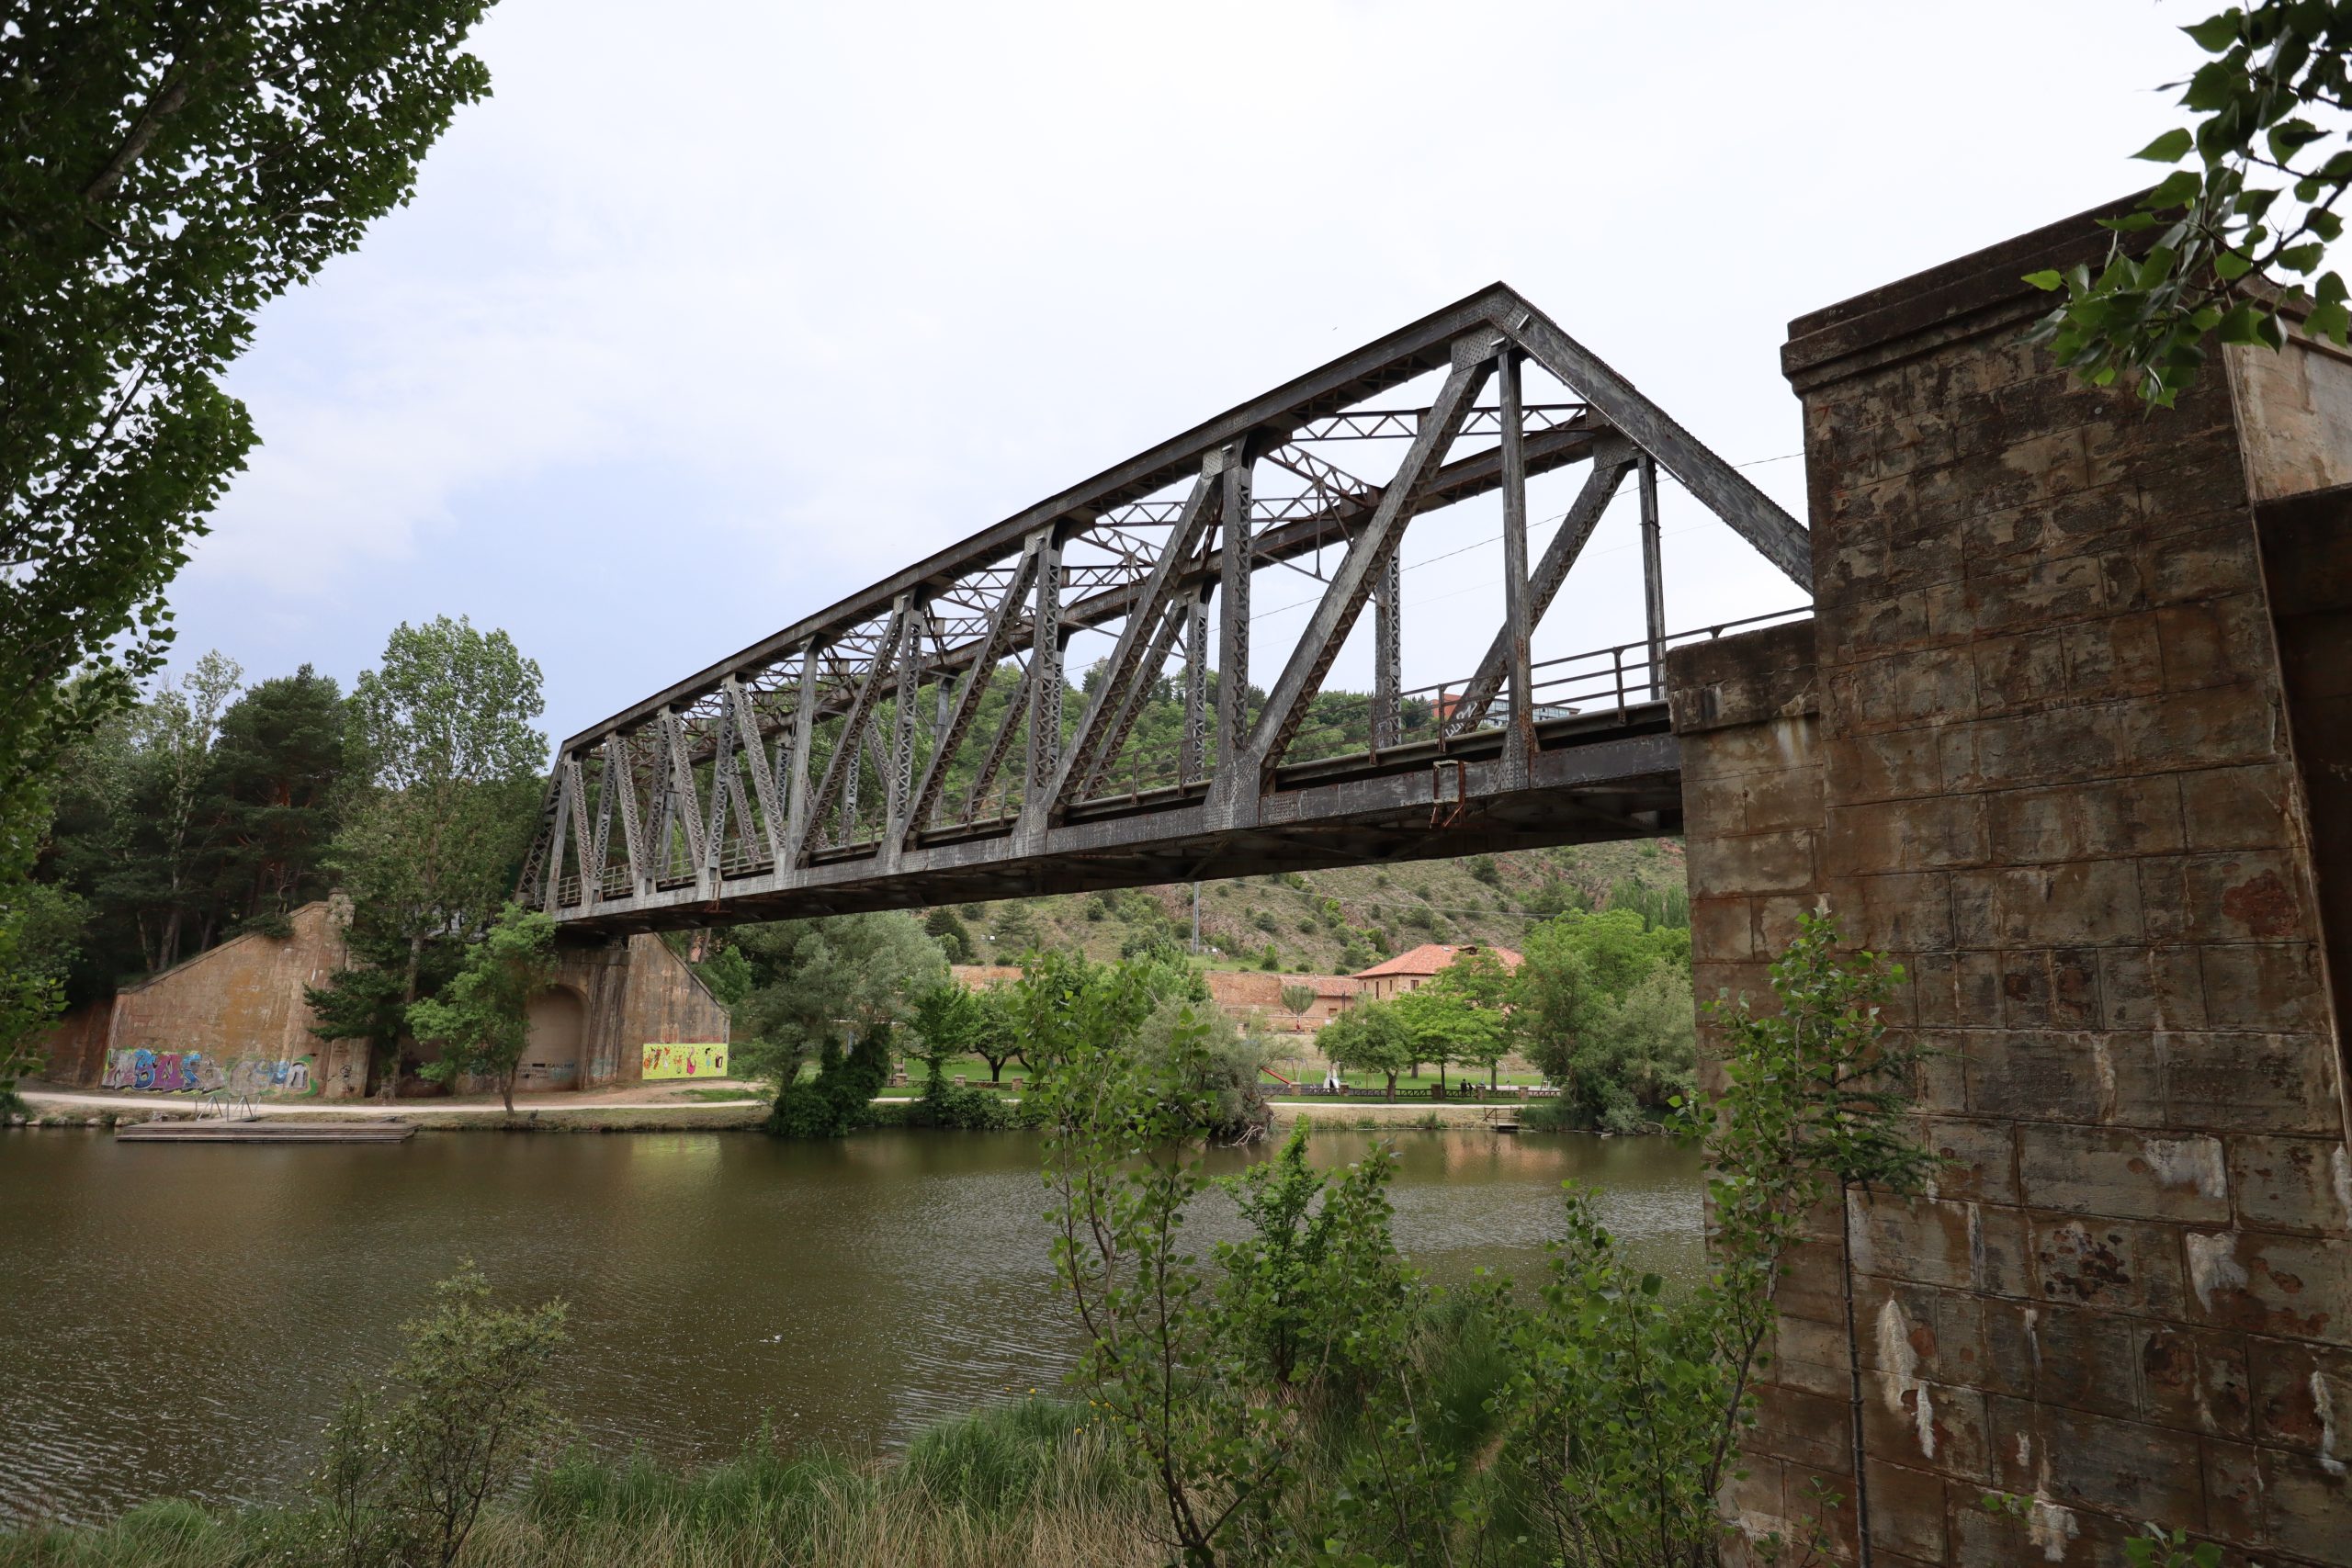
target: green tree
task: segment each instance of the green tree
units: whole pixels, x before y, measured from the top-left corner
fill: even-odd
[[[910,1023],[920,1046],[910,1054],[925,1065],[927,1084],[938,1084],[947,1062],[969,1052],[983,1025],[984,1005],[967,988],[951,979],[927,988],[916,997],[910,1010]]]
[[[1708,1279],[1679,1292],[1629,1264],[1583,1194],[1570,1195],[1566,1233],[1536,1292],[1493,1280],[1443,1302],[1396,1258],[1385,1190],[1385,1150],[1337,1178],[1317,1178],[1299,1134],[1278,1156],[1230,1184],[1245,1229],[1205,1270],[1182,1242],[1185,1216],[1204,1190],[1185,1057],[1204,1048],[1199,1028],[1173,1032],[1166,1056],[1134,1052],[1114,1028],[1079,1028],[1043,1094],[1055,1266],[1082,1328],[1079,1380],[1160,1502],[1174,1554],[1188,1565],[1314,1561],[1353,1565],[1545,1563],[1576,1568],[1702,1568],[1718,1561],[1732,1526],[1721,1509],[1744,1432],[1758,1419],[1754,1382],[1792,1248],[1857,1186],[1904,1195],[1920,1192],[1936,1161],[1909,1140],[1908,1077],[1917,1056],[1885,1037],[1879,1021],[1899,971],[1837,950],[1834,928],[1809,920],[1773,973],[1777,1012],[1727,1011],[1724,1094],[1690,1122],[1705,1140],[1714,1245]],[[1823,1523],[1797,1542],[1760,1542],[1766,1561],[1813,1561],[1828,1542]],[[1815,1495],[1825,1521],[1838,1499]]]
[[[694,971],[722,1007],[731,1010],[750,993],[755,984],[750,963],[741,952],[730,942],[721,942],[713,949],[707,958],[693,964]]]
[[[1394,1100],[1397,1077],[1412,1066],[1416,1045],[1395,1001],[1363,1000],[1343,1011],[1319,1032],[1316,1043],[1333,1064],[1343,1071],[1377,1072],[1385,1075],[1388,1098]]]
[[[446,1085],[461,1077],[492,1077],[497,1081],[507,1114],[514,1114],[514,1082],[528,1039],[528,1002],[552,982],[557,964],[554,919],[544,912],[508,904],[481,941],[468,952],[459,969],[440,998],[419,1000],[407,1008],[407,1023],[417,1041],[440,1045],[440,1057],[421,1068],[422,1077]]]
[[[1672,1104],[1694,1092],[1696,1060],[1696,1009],[1688,976],[1663,963],[1650,969],[1620,1001],[1601,1003],[1594,1025],[1570,1041],[1561,1077],[1564,1116],[1575,1124],[1624,1133],[1670,1120]]]
[[[949,964],[970,964],[975,961],[975,946],[968,929],[953,908],[943,906],[928,911],[923,921],[924,931],[937,942]]]
[[[263,305],[356,243],[368,223],[409,197],[419,162],[459,106],[487,94],[487,71],[459,48],[484,0],[397,0],[367,8],[238,0],[161,7],[65,1],[14,10],[0,36],[0,115],[10,127],[11,152],[0,173],[0,556],[10,567],[0,578],[0,922],[7,919],[49,818],[45,788],[60,755],[160,666],[170,635],[163,594],[214,501],[255,439],[244,408],[220,386]]]
[[[1272,1120],[1272,1108],[1262,1089],[1263,1050],[1217,1009],[1185,995],[1166,993],[1136,1029],[1133,1050],[1151,1073],[1175,1085],[1173,1092],[1199,1116],[1196,1127],[1229,1145],[1250,1143],[1263,1135]]]
[[[1279,998],[1284,1010],[1295,1019],[1302,1019],[1316,1004],[1317,994],[1314,987],[1304,984],[1289,984],[1280,988]]]
[[[221,714],[202,807],[211,874],[232,919],[278,930],[288,911],[326,893],[328,882],[323,860],[336,824],[347,768],[347,717],[338,684],[304,663],[294,675],[262,681],[248,689]]]
[[[1612,1000],[1593,977],[1593,965],[1577,938],[1577,927],[1555,920],[1530,930],[1525,939],[1524,962],[1514,976],[1511,1031],[1517,1049],[1553,1083],[1566,1088],[1573,1081],[1576,1055],[1589,1035],[1602,1021]]]
[[[191,923],[207,922],[212,896],[198,815],[212,766],[220,722],[238,687],[243,671],[216,650],[206,654],[178,682],[164,685],[141,709],[141,773],[134,857],[110,880],[119,897],[127,894],[138,906],[137,920],[146,968],[154,973],[176,964]],[[191,946],[200,951],[210,932],[205,930]]]
[[[1442,989],[1433,981],[1389,1003],[1405,1029],[1417,1060],[1433,1063],[1440,1068],[1442,1094],[1448,1065],[1458,1062],[1492,1066],[1505,1050],[1505,1018],[1499,1007],[1481,1007],[1459,993]]]
[[[2346,282],[2324,263],[2344,223],[2335,209],[2352,179],[2352,135],[2340,118],[2348,107],[2347,56],[2352,56],[2352,0],[2255,0],[2181,29],[2210,57],[2184,85],[2180,103],[2194,123],[2165,131],[2135,156],[2173,167],[2132,211],[2105,222],[2115,233],[2105,265],[2031,274],[2027,281],[2064,296],[2030,334],[2083,380],[2100,387],[2128,378],[2151,405],[2170,407],[2206,361],[2208,340],[2279,349],[2287,340],[2282,312],[2301,316],[2306,333],[2345,346],[2352,321]]]
[[[1572,1568],[1670,1568],[1713,1562],[1725,1529],[1720,1492],[1739,1460],[1738,1436],[1755,1421],[1754,1377],[1774,1319],[1773,1293],[1813,1214],[1849,1213],[1845,1194],[1854,1187],[1911,1196],[1922,1190],[1939,1162],[1909,1136],[1910,1082],[1919,1054],[1886,1040],[1883,1012],[1903,974],[1871,953],[1840,954],[1834,923],[1809,916],[1770,974],[1778,1011],[1762,1014],[1743,1002],[1724,1010],[1725,1089],[1713,1106],[1691,1108],[1708,1156],[1713,1274],[1701,1290],[1668,1295],[1658,1278],[1630,1268],[1584,1195],[1571,1195],[1568,1235],[1538,1296],[1512,1313],[1506,1334],[1515,1377],[1495,1404],[1504,1419],[1493,1475],[1530,1506],[1544,1553]],[[1837,1498],[1816,1493],[1815,1505],[1825,1517]],[[1847,1354],[1860,1359],[1849,1315]],[[1801,1544],[1808,1558],[1826,1543],[1817,1538]]]
[[[751,967],[752,988],[731,1010],[738,1035],[747,1043],[738,1055],[749,1071],[774,1086],[780,1106],[811,1064],[820,1065],[828,1052],[843,1060],[850,1042],[874,1042],[910,1014],[918,998],[947,980],[946,967],[939,950],[910,915],[894,912],[844,915],[740,927],[732,939]]]
[[[14,885],[14,903],[0,918],[0,1114],[20,1112],[26,1108],[16,1089],[20,1079],[39,1070],[43,1060],[32,1048],[33,1036],[54,1018],[63,996],[66,977],[74,958],[84,918],[82,903],[74,894],[29,880]]]
[[[399,953],[399,1004],[403,1010],[422,998],[430,946],[473,938],[487,928],[513,892],[516,868],[533,833],[547,739],[531,723],[542,711],[539,668],[521,655],[504,631],[477,632],[468,620],[444,617],[414,628],[403,623],[388,640],[379,669],[362,672],[349,701],[353,759],[365,783],[330,855],[355,903],[355,931]],[[346,981],[340,974],[329,985],[372,993],[383,988],[378,981]]]
[[[1000,984],[974,995],[975,1014],[968,1049],[989,1066],[992,1083],[1001,1083],[1004,1067],[1012,1061],[1028,1061],[1012,988]]]
[[[458,1558],[486,1504],[514,1487],[534,1464],[553,1457],[568,1429],[545,1390],[548,1367],[567,1340],[567,1307],[558,1301],[526,1311],[492,1307],[489,1282],[469,1259],[454,1276],[435,1285],[432,1312],[401,1326],[404,1348],[380,1387],[354,1391],[329,1427],[324,1459],[312,1484],[326,1515],[329,1552],[346,1568],[447,1568]]]

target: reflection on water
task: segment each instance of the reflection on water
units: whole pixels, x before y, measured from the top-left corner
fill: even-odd
[[[1071,1352],[1066,1314],[1054,1293],[1035,1141],[1024,1134],[867,1134],[837,1144],[785,1144],[740,1133],[605,1136],[432,1134],[390,1146],[119,1145],[102,1132],[0,1132],[0,1517],[98,1517],[157,1495],[224,1501],[281,1496],[300,1483],[322,1427],[349,1379],[382,1364],[433,1280],[471,1256],[507,1300],[568,1299],[573,1333],[558,1394],[590,1442],[682,1460],[723,1456],[770,1416],[786,1438],[873,1449],[978,1400],[1057,1382]],[[1697,1267],[1701,1187],[1695,1156],[1657,1141],[1477,1132],[1395,1134],[1396,1235],[1401,1248],[1436,1280],[1465,1279],[1477,1265],[1526,1277],[1557,1227],[1560,1181],[1600,1186],[1604,1218],[1650,1267],[1682,1275]],[[1313,1144],[1317,1164],[1344,1164],[1373,1147],[1373,1134],[1329,1131]],[[1231,1232],[1223,1212],[1200,1216],[1200,1245]],[[1240,1169],[1250,1156],[1220,1152],[1218,1170]]]

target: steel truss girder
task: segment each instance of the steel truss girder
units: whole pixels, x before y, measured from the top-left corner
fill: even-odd
[[[980,859],[1023,860],[1092,820],[1146,694],[1181,647],[1184,721],[1174,786],[1227,834],[1242,835],[1288,811],[1284,752],[1342,640],[1367,602],[1379,604],[1373,769],[1414,751],[1397,744],[1398,540],[1416,513],[1501,489],[1510,528],[1523,528],[1526,477],[1591,459],[1596,468],[1570,517],[1531,572],[1517,552],[1506,625],[1442,732],[1455,745],[1508,689],[1520,777],[1535,750],[1523,678],[1525,638],[1626,472],[1664,470],[1802,584],[1810,547],[1803,527],[1509,288],[1497,284],[942,550],[563,743],[521,890],[570,919],[643,915],[642,905],[774,897],[797,877],[831,882],[843,856],[913,865],[948,838],[997,844]],[[1261,712],[1245,727],[1250,583],[1256,570],[1317,555],[1344,546],[1306,634],[1287,650]],[[967,813],[989,792],[1018,735],[1028,736],[1019,823],[936,823],[950,763],[962,768],[980,703],[1008,659],[1020,679],[968,787]],[[1060,735],[1063,648],[1071,633],[1120,623],[1116,649],[1067,747]],[[1526,403],[1511,380],[1500,404],[1481,406],[1476,395],[1497,367],[1523,360],[1542,367],[1578,401]],[[1309,444],[1385,438],[1408,444],[1396,476],[1379,482],[1348,471]],[[869,751],[885,797],[881,842],[862,844],[854,802]],[[1645,597],[1653,649],[1661,638],[1653,482],[1645,482]],[[1442,370],[1445,384],[1428,408],[1372,408],[1378,394]],[[1256,466],[1287,470],[1304,494],[1253,496]],[[817,725],[838,719],[838,735],[820,778],[809,779]],[[938,707],[926,756],[914,720],[923,685]],[[1208,608],[1218,619],[1215,723],[1209,710]],[[1456,456],[1457,444],[1491,435],[1494,446]],[[616,815],[623,866],[608,866]],[[592,807],[584,764],[600,760]],[[896,700],[893,724],[876,725],[884,702]],[[603,897],[624,872],[628,896]]]

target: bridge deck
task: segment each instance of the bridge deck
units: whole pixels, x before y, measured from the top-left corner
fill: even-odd
[[[725,879],[721,898],[681,901],[690,878],[637,898],[609,898],[564,920],[565,930],[620,933],[1071,892],[1658,836],[1681,830],[1680,761],[1663,702],[1647,702],[1615,713],[1543,723],[1523,779],[1512,780],[1498,733],[1487,731],[1443,747],[1430,742],[1386,754],[1299,765],[1262,801],[1258,821],[1245,829],[1218,824],[1204,784],[1087,801],[1021,853],[1010,852],[1014,823],[1001,822],[929,835],[890,861],[873,844],[821,852],[797,871],[758,870]]]

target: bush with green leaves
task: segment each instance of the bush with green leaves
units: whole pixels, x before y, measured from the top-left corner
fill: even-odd
[[[2126,379],[2151,406],[2170,407],[2207,361],[2207,341],[2278,349],[2287,342],[2282,311],[2301,316],[2305,333],[2344,347],[2352,330],[2352,301],[2341,274],[2324,267],[2326,252],[2344,229],[2335,209],[2352,182],[2352,137],[2343,115],[2352,105],[2352,0],[2257,0],[2181,28],[2209,58],[2184,84],[2180,102],[2197,122],[2167,130],[2135,155],[2172,169],[2132,210],[2103,222],[2115,234],[2104,265],[2030,273],[2026,281],[2064,297],[2030,334],[2086,383],[2104,387]]]
[[[844,1049],[836,1038],[826,1037],[820,1049],[816,1073],[810,1077],[795,1079],[779,1088],[764,1126],[773,1136],[797,1139],[836,1138],[874,1123],[872,1102],[889,1078],[893,1024],[883,1020],[873,1024]]]
[[[553,1302],[528,1310],[494,1308],[488,1280],[468,1260],[456,1274],[435,1286],[432,1311],[401,1327],[404,1348],[379,1386],[353,1392],[328,1428],[325,1455],[311,1486],[323,1509],[325,1545],[343,1568],[449,1568],[489,1505],[557,1452],[569,1428],[545,1391],[548,1366],[566,1342],[566,1306]]]
[[[1710,1274],[1681,1292],[1628,1263],[1586,1194],[1569,1195],[1566,1230],[1532,1298],[1488,1280],[1447,1302],[1414,1277],[1394,1252],[1380,1156],[1331,1179],[1308,1169],[1303,1132],[1232,1187],[1247,1233],[1204,1266],[1182,1242],[1186,1213],[1204,1191],[1186,1059],[1207,1052],[1207,1031],[1189,1024],[1148,1059],[1109,1043],[1081,1043],[1062,1058],[1045,1108],[1056,1266],[1084,1333],[1080,1379],[1112,1418],[1161,1500],[1170,1548],[1188,1565],[1274,1562],[1701,1568],[1717,1562],[1733,1529],[1718,1502],[1756,1416],[1755,1374],[1764,1361],[1776,1286],[1811,1214],[1838,1211],[1857,1192],[1902,1196],[1921,1190],[1936,1162],[1908,1138],[1909,1077],[1917,1057],[1885,1036],[1880,1012],[1900,974],[1869,953],[1840,954],[1833,924],[1808,917],[1771,974],[1777,1010],[1736,1003],[1722,1009],[1724,1090],[1710,1105],[1687,1107],[1687,1130],[1705,1142],[1715,1236]],[[1464,1344],[1487,1347],[1475,1399],[1446,1375]],[[1804,1540],[1759,1542],[1767,1552],[1819,1551],[1832,1499],[1825,1494]]]
[[[419,1043],[439,1045],[441,1055],[420,1067],[420,1076],[436,1083],[452,1084],[469,1077],[487,1077],[496,1081],[508,1114],[513,1114],[514,1083],[528,1037],[528,1003],[552,982],[557,964],[553,917],[509,903],[480,942],[468,950],[458,972],[440,998],[416,1001],[405,1010],[409,1024]]]

